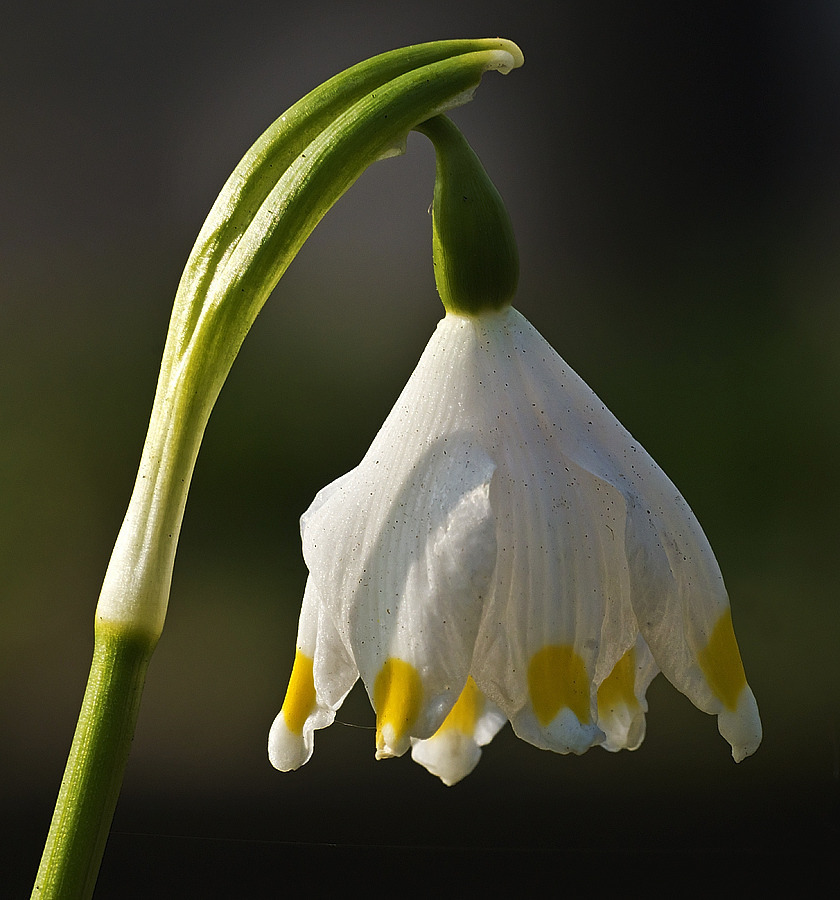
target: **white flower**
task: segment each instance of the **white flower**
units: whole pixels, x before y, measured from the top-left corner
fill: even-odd
[[[300,618],[296,658],[285,702],[270,731],[269,752],[272,763],[284,772],[304,764],[312,754],[314,729],[326,727],[360,675],[377,713],[376,757],[399,756],[411,747],[413,758],[450,785],[473,770],[485,745],[508,719],[518,736],[540,748],[580,754],[595,744],[610,750],[638,748],[645,734],[646,688],[659,670],[700,709],[715,715],[737,761],[754,752],[762,738],[758,711],[740,660],[721,574],[700,526],[674,485],[594,394],[514,308],[470,317],[446,314],[402,394],[359,466],[321,491],[301,521],[303,553],[310,572]]]

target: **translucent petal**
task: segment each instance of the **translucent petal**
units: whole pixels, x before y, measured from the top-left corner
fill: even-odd
[[[520,701],[526,659],[535,638],[533,619],[539,616],[539,590],[553,587],[547,615],[554,618],[545,635],[563,618],[567,639],[584,660],[589,673],[595,660],[594,683],[601,683],[641,632],[660,670],[700,708],[711,713],[732,712],[698,660],[728,609],[728,601],[717,563],[697,520],[671,481],[595,395],[521,315],[513,311],[473,323],[480,346],[488,348],[488,362],[482,375],[491,385],[484,401],[497,411],[511,434],[544,434],[549,453],[532,453],[539,439],[520,444],[500,441],[487,449],[500,459],[491,499],[500,521],[497,589],[476,649],[489,675],[507,660],[507,684],[478,681],[516,724],[513,709]],[[562,531],[557,544],[562,566],[542,566],[533,546],[556,529]],[[741,745],[756,749],[761,724],[745,700],[741,732]],[[554,489],[550,504],[534,503],[534,484],[541,484],[541,497],[560,463],[569,477],[565,491]],[[524,623],[517,592],[528,584],[531,622]],[[733,673],[741,664],[736,647],[717,668]],[[573,513],[564,522],[557,512],[565,503]],[[571,614],[564,606],[574,607],[574,640],[570,634]],[[572,487],[580,484],[578,503]],[[598,641],[595,621],[602,622]],[[505,532],[508,520],[517,523]]]
[[[421,363],[359,466],[320,494],[304,518],[302,528],[304,557],[348,654],[354,659],[375,705],[377,678],[392,709],[415,708],[407,695],[416,690],[388,661],[399,660],[417,670],[423,692],[415,720],[381,724],[377,742],[377,755],[399,755],[409,747],[411,737],[428,737],[440,726],[467,678],[482,611],[495,565],[495,523],[490,504],[490,486],[496,466],[485,450],[462,428],[462,406],[435,380],[449,382],[452,369],[435,365],[430,372]]]
[[[719,719],[719,731],[733,745],[733,755],[740,760],[756,750],[762,737],[757,708],[747,685],[731,622],[729,602],[717,561],[700,526],[682,496],[652,460],[639,448],[634,480],[628,494],[626,541],[632,584],[631,599],[641,632],[664,675],[702,711],[720,716],[726,712],[726,719]],[[734,725],[732,714],[737,705],[741,710],[738,727]]]
[[[647,646],[640,635],[635,644],[627,650],[598,688],[598,724],[607,736],[601,747],[613,752],[623,749],[636,750],[643,741],[646,729],[645,716],[648,708],[645,694],[650,683],[659,671]]]
[[[480,320],[449,318],[443,322],[447,341],[459,345],[464,382],[462,393],[479,415],[475,433],[499,465],[491,487],[491,505],[496,516],[498,555],[494,590],[489,597],[473,663],[473,673],[482,690],[505,712],[519,735],[539,746],[563,752],[581,752],[604,738],[595,721],[595,677],[602,657],[609,670],[635,638],[636,624],[628,599],[629,576],[623,545],[625,510],[621,492],[564,454],[565,427],[545,379],[556,374],[545,369],[560,358],[513,310],[498,316],[483,316]],[[527,676],[534,656],[547,647],[569,647],[581,661],[584,702],[576,711],[562,701],[551,720],[535,713]]]

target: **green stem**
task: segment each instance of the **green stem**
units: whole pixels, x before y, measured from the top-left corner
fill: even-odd
[[[136,721],[146,668],[164,623],[177,544],[193,469],[212,408],[247,332],[283,272],[321,218],[373,161],[400,151],[410,130],[425,119],[469,100],[486,70],[508,71],[523,63],[518,46],[502,39],[433,42],[383,54],[336,76],[293,106],[253,146],[229,178],[199,234],[176,295],[148,431],[132,496],[105,577],[97,608],[95,652],[87,691],[33,896],[74,900],[92,893]]]
[[[32,896],[54,900],[74,900],[92,895],[118,797],[134,731],[147,669],[156,641],[145,635],[126,635],[106,625],[96,625],[93,663],[57,804]]]

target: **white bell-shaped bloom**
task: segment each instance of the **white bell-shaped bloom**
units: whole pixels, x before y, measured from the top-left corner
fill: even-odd
[[[637,748],[645,736],[646,688],[659,670],[701,710],[713,714],[737,761],[754,752],[762,738],[758,711],[741,663],[721,574],[708,542],[685,501],[661,469],[519,312],[511,308],[473,316],[447,315],[439,324],[407,386],[359,466],[321,491],[301,521],[304,556],[310,572],[300,618],[296,657],[286,699],[268,737],[271,762],[282,771],[297,768],[312,756],[314,729],[326,727],[360,675],[377,713],[376,756],[399,756],[411,747],[413,758],[450,785],[473,770],[485,745],[508,719],[519,737],[546,750],[581,753],[596,744],[612,750]]]

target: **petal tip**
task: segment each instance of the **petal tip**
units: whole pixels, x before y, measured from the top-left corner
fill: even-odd
[[[292,771],[302,766],[311,758],[313,750],[313,743],[311,734],[293,732],[288,726],[282,710],[274,720],[269,733],[268,744],[268,757],[273,767],[282,772]]]
[[[732,710],[724,708],[718,715],[718,728],[720,733],[732,747],[732,755],[735,762],[740,762],[755,752],[761,743],[763,732],[756,701],[750,688],[746,685],[741,693],[736,707]]]
[[[547,725],[542,725],[532,711],[527,707],[511,721],[516,734],[522,739],[541,749],[545,749],[562,754],[572,753],[580,756],[592,747],[603,743],[606,736],[598,726],[591,722],[582,722],[572,710],[565,706]]]
[[[621,750],[637,750],[643,742],[646,732],[646,720],[644,711],[638,707],[634,709],[628,706],[623,706],[612,709],[603,715],[599,710],[599,725],[607,736],[601,746],[612,753]]]
[[[429,739],[415,742],[412,747],[411,755],[413,760],[421,765],[438,778],[447,786],[453,786],[472,772],[479,762],[482,752],[475,740],[470,736],[462,733],[456,729],[450,729]]]
[[[410,747],[410,738],[406,732],[399,732],[389,721],[377,726],[376,747],[375,756],[377,760],[393,758],[402,756]]]

